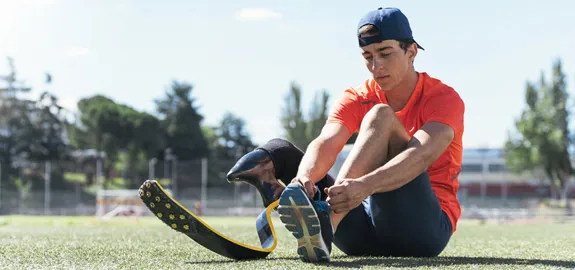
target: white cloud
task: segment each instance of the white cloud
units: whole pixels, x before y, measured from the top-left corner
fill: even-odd
[[[77,46],[67,49],[66,54],[71,57],[83,56],[89,54],[90,52],[91,51],[87,48],[83,47],[75,47]]]
[[[241,21],[264,21],[277,19],[281,19],[282,15],[279,13],[270,9],[260,8],[243,8],[235,13],[235,19]]]

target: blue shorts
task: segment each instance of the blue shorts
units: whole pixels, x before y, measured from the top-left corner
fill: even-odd
[[[430,180],[426,172],[399,189],[389,192],[374,194],[363,201],[362,205],[350,211],[339,224],[334,236],[334,244],[342,251],[348,255],[381,256],[416,257],[431,257],[439,255],[445,248],[452,235],[452,225],[447,214],[440,209],[439,201],[431,187]]]

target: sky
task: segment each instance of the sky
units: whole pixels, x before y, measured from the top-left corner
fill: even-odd
[[[425,72],[451,86],[460,94],[466,105],[464,147],[501,147],[524,105],[524,89],[527,81],[537,81],[543,72],[549,76],[554,59],[562,59],[570,94],[575,90],[575,38],[573,34],[575,1],[454,1],[304,1],[182,1],[121,0],[95,1],[53,0],[0,0],[0,75],[8,73],[7,55],[13,57],[18,77],[34,89],[29,95],[34,96],[47,89],[56,94],[65,107],[74,110],[79,99],[97,94],[102,94],[142,111],[155,112],[154,99],[163,97],[173,80],[190,82],[194,87],[192,94],[205,118],[203,124],[215,126],[227,110],[247,121],[247,129],[257,145],[284,134],[279,121],[284,97],[293,81],[302,87],[304,108],[307,113],[314,94],[322,88],[330,92],[330,104],[340,97],[346,88],[357,86],[370,76],[364,65],[355,35],[358,21],[366,12],[379,7],[391,6],[400,8],[409,19],[415,38],[426,50],[419,52],[415,61],[416,71]],[[48,89],[44,82],[46,71],[53,75],[53,83]]]

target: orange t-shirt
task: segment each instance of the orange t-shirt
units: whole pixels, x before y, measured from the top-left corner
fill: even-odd
[[[457,92],[449,86],[423,72],[420,72],[416,88],[405,107],[401,110],[396,112],[396,115],[401,121],[411,137],[427,122],[440,122],[448,125],[453,128],[455,136],[446,150],[427,170],[429,175],[432,187],[440,203],[440,207],[449,217],[452,224],[452,231],[455,232],[457,222],[461,214],[461,208],[456,196],[459,189],[458,177],[462,160],[462,138],[464,130],[464,115],[465,105]],[[327,123],[338,123],[344,125],[353,133],[358,132],[363,118],[370,109],[376,104],[388,104],[385,96],[374,79],[368,79],[359,87],[346,89],[342,98],[335,104],[328,117]]]

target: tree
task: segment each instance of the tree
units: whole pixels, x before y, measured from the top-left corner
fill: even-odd
[[[58,98],[47,91],[42,92],[38,99],[29,99],[20,97],[20,94],[29,92],[32,88],[24,85],[26,84],[17,78],[13,59],[8,57],[8,63],[11,71],[9,75],[0,77],[0,81],[5,82],[5,87],[0,86],[0,163],[3,175],[7,172],[14,175],[19,174],[12,169],[18,169],[30,161],[34,162],[62,160],[67,158],[69,151],[69,146],[65,140],[67,123],[64,114],[64,109],[58,103]],[[29,179],[16,179],[16,187],[33,186]],[[52,77],[46,73],[46,85],[52,84]],[[52,184],[56,186],[61,185],[60,178],[55,178]]]
[[[29,135],[32,125],[29,119],[28,110],[33,107],[33,101],[24,100],[18,99],[18,94],[23,93],[28,93],[32,87],[25,86],[24,82],[17,79],[15,66],[12,58],[8,57],[7,59],[10,70],[10,74],[4,76],[0,76],[0,81],[5,82],[5,86],[0,85],[0,128],[2,132],[0,132],[0,145],[1,153],[0,160],[2,167],[2,173],[7,172],[7,167],[11,166],[14,159],[25,151],[25,148],[31,140]]]
[[[252,142],[251,137],[245,126],[245,120],[237,116],[230,112],[226,112],[220,122],[218,127],[214,131],[215,138],[214,145],[214,149],[215,156],[219,159],[237,160],[238,159],[249,152],[255,149],[256,145]]]
[[[129,110],[125,116],[126,122],[126,126],[130,132],[125,137],[131,139],[126,142],[127,163],[126,174],[132,181],[132,187],[136,187],[141,184],[141,180],[147,177],[148,169],[148,163],[151,158],[157,157],[158,153],[165,147],[165,133],[158,118],[147,113]]]
[[[300,86],[293,82],[292,82],[288,93],[285,97],[285,106],[283,107],[281,121],[283,127],[286,133],[286,139],[302,149],[305,149],[309,143],[306,134],[307,124],[304,118],[304,114],[302,110],[301,99],[301,95],[302,95]]]
[[[32,125],[36,132],[38,139],[33,141],[31,145],[35,148],[30,154],[29,159],[39,161],[51,161],[67,159],[70,149],[65,139],[68,123],[65,117],[66,110],[58,103],[59,99],[53,94],[45,90],[36,102],[35,109],[32,113],[31,121]],[[46,83],[51,85],[52,79],[51,74],[46,74]]]
[[[325,90],[320,92],[316,92],[310,110],[308,123],[306,133],[307,140],[309,140],[308,144],[320,134],[322,129],[326,122],[329,108],[328,109],[329,93]]]
[[[126,139],[121,137],[122,131],[120,117],[120,110],[115,102],[111,99],[102,95],[96,95],[88,98],[84,98],[79,101],[77,106],[80,114],[80,121],[71,133],[72,142],[76,147],[83,146],[81,149],[89,148],[94,149],[99,153],[104,152],[108,161],[110,166],[117,161],[118,154],[122,146],[122,140]]]
[[[319,135],[327,119],[328,109],[329,93],[324,90],[316,94],[312,102],[308,117],[305,118],[302,107],[302,94],[301,87],[294,82],[291,82],[290,89],[284,99],[285,104],[282,109],[281,122],[285,132],[286,132],[286,139],[290,141],[299,148],[305,151],[310,142]]]
[[[554,193],[559,195],[560,199],[564,200],[569,208],[567,192],[570,179],[574,172],[572,166],[569,150],[571,148],[570,131],[568,126],[570,114],[568,103],[569,97],[560,59],[553,62],[553,70],[551,82],[546,82],[543,72],[538,86],[530,81],[526,83],[525,98],[527,106],[522,112],[520,118],[515,121],[515,127],[518,133],[514,135],[510,134],[505,145],[506,157],[506,165],[513,171],[517,173],[528,171],[542,170],[546,176]]]
[[[83,149],[92,149],[106,153],[107,162],[106,169],[114,169],[121,172],[126,179],[131,179],[130,185],[137,186],[146,174],[149,159],[157,157],[159,152],[165,147],[165,133],[158,118],[145,112],[140,112],[129,106],[117,103],[110,98],[100,95],[96,95],[79,101],[78,105],[81,123],[71,131],[71,137],[74,145]]]
[[[195,106],[195,98],[191,97],[193,87],[190,83],[173,81],[170,89],[166,92],[166,96],[162,99],[155,100],[157,111],[161,117],[163,127],[166,131],[166,138],[167,146],[171,149],[173,154],[180,160],[191,160],[207,156],[208,152],[208,143],[202,132],[201,124],[203,117],[198,111],[199,108]]]

